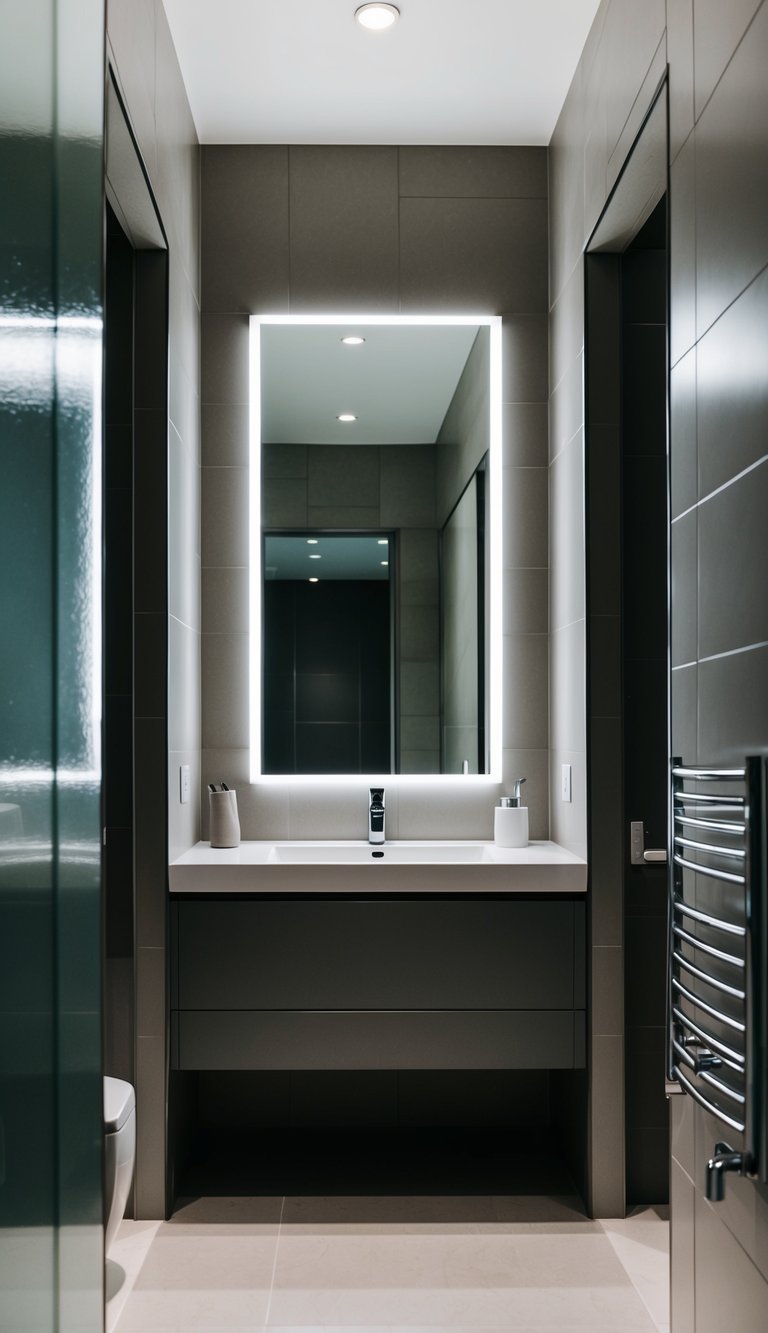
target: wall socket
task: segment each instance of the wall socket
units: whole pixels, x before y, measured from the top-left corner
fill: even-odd
[[[561,802],[572,803],[572,765],[564,763],[561,767]]]
[[[190,802],[191,779],[190,776],[190,765],[181,765],[179,770],[180,784],[180,801],[182,804]]]

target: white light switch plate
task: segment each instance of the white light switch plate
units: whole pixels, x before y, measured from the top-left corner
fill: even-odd
[[[561,801],[568,803],[572,803],[572,767],[569,763],[561,765]]]
[[[180,776],[180,803],[188,803],[190,799],[190,788],[191,784],[190,775],[190,765],[181,765],[179,770]]]

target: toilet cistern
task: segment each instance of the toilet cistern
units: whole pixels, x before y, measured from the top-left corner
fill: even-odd
[[[368,840],[370,844],[383,844],[385,840],[385,793],[383,787],[371,787],[369,793]]]

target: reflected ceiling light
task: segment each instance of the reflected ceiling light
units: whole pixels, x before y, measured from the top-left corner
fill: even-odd
[[[311,538],[307,539],[307,544],[318,544],[318,539],[314,538]]]
[[[400,16],[400,11],[395,5],[387,3],[366,3],[356,9],[355,17],[359,24],[367,29],[374,31],[380,31],[390,28]]]
[[[347,413],[342,413],[337,415],[337,420],[344,423],[348,423],[353,422],[357,420],[357,416],[355,414]]]
[[[318,553],[314,553],[309,555],[309,558],[317,560],[317,559],[321,559],[323,557]]]
[[[378,539],[378,544],[384,546],[388,545],[388,539]]]
[[[384,560],[379,563],[383,566],[388,566],[389,563],[388,560]]]
[[[319,581],[318,577],[311,577],[307,580],[311,583],[316,583]]]
[[[344,345],[351,346],[357,346],[366,342],[365,338],[357,335],[350,335],[342,338],[341,341]]]

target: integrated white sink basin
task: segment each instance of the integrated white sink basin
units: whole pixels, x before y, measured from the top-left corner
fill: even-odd
[[[401,864],[470,864],[493,859],[488,848],[482,844],[453,842],[418,842],[398,841],[376,846],[366,842],[319,841],[275,844],[269,857],[271,863],[342,865],[351,863],[359,865],[387,862]]]
[[[171,893],[337,894],[356,893],[558,893],[585,892],[587,884],[587,862],[552,841],[536,841],[521,849],[498,848],[492,841],[421,840],[393,841],[376,847],[363,840],[306,841],[246,841],[231,849],[217,849],[202,841],[172,863],[168,871]]]

